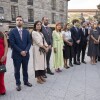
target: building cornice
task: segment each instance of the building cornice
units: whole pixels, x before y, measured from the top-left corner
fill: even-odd
[[[96,12],[98,10],[96,9],[68,9],[68,12]]]

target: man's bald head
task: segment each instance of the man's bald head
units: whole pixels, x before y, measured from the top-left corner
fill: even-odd
[[[42,23],[46,26],[48,25],[48,21],[49,21],[47,17],[43,17],[42,19]]]

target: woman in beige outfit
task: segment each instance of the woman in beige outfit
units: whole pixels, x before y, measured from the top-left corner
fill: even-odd
[[[42,33],[41,34],[42,28],[41,30],[42,24],[40,21],[36,21],[34,24],[34,31],[32,32],[33,46],[33,62],[35,73],[35,77],[37,78],[37,82],[41,84],[46,81],[42,76],[46,75],[45,74],[46,62],[45,64],[46,61],[45,60],[46,52],[48,52],[48,46],[46,42]]]

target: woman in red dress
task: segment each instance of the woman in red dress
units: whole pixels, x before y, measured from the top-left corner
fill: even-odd
[[[7,50],[8,52],[8,45],[6,37],[1,31],[0,34],[0,66],[2,64],[6,64]],[[4,73],[0,73],[0,95],[5,95],[6,91],[4,83]]]

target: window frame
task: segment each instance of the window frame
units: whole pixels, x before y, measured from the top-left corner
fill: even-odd
[[[28,22],[34,22],[34,10],[32,8],[28,8]],[[29,13],[29,11],[30,11],[30,12]],[[31,17],[31,15],[32,15],[32,16]]]
[[[4,14],[4,8],[2,7],[0,7],[0,14]]]
[[[19,15],[19,11],[18,6],[12,5],[11,6],[11,15],[12,21],[15,21],[17,16]],[[14,16],[15,16],[15,17],[14,18]]]

